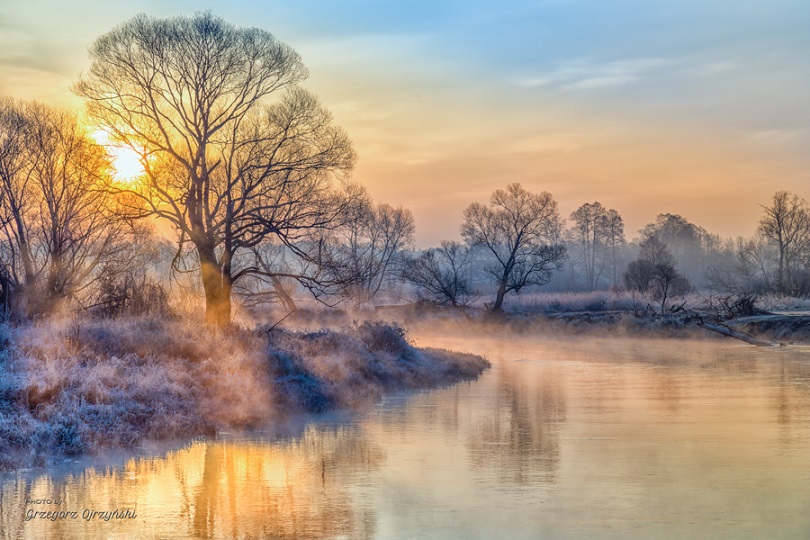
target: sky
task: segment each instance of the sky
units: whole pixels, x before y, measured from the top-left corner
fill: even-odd
[[[108,0],[0,0],[0,94],[78,109],[83,105],[69,88],[88,67],[87,47],[99,36],[138,13],[162,17],[208,10],[238,26],[256,26],[269,31],[300,53],[311,74],[304,86],[316,94],[352,139],[360,159],[353,174],[377,200],[409,207],[416,217],[416,246],[425,247],[446,239],[458,239],[463,209],[472,202],[486,202],[493,190],[517,181],[532,192],[549,191],[556,199],[565,218],[582,203],[597,201],[622,213],[630,239],[659,213],[677,213],[721,236],[751,235],[772,193],[786,189],[810,200],[810,4],[805,0],[708,1],[592,0],[377,2],[368,0],[230,1]]]

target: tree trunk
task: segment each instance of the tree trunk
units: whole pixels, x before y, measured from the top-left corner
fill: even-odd
[[[501,282],[498,289],[495,302],[492,307],[492,311],[501,311],[504,298],[506,291],[506,286],[504,282]]]
[[[293,312],[297,310],[297,307],[292,296],[288,293],[280,279],[276,275],[271,275],[271,280],[275,291],[281,301],[284,305],[288,311]]]
[[[717,325],[703,322],[702,319],[698,322],[698,326],[721,334],[730,337],[744,341],[744,342],[758,346],[782,346],[783,343],[764,340],[755,337],[743,332],[734,330],[724,325]]]
[[[785,249],[781,243],[779,246],[779,251],[777,281],[777,288],[779,293],[783,295],[787,295],[786,290],[784,276],[784,271]]]
[[[231,323],[231,290],[232,286],[229,275],[225,274],[217,263],[212,249],[210,253],[199,249],[202,279],[206,303],[206,323],[222,329]]]

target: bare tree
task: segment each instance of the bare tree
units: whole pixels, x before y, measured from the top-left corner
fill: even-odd
[[[639,259],[630,263],[623,277],[624,283],[634,293],[634,300],[636,292],[649,295],[651,299],[659,303],[662,316],[666,311],[667,303],[672,297],[684,295],[691,289],[691,284],[676,268],[676,261],[666,244],[659,239],[657,235],[651,234],[641,242]]]
[[[600,279],[608,266],[612,266],[612,282],[616,284],[617,275],[618,251],[624,243],[624,227],[622,217],[613,209],[608,210],[599,202],[583,204],[571,214],[572,226],[567,233],[576,247],[584,270],[586,286],[589,290],[594,290],[598,287]]]
[[[800,279],[803,267],[810,261],[810,208],[805,200],[786,191],[779,191],[773,195],[771,206],[763,206],[766,215],[761,219],[758,231],[766,243],[773,246],[776,252],[776,271],[775,288],[781,295],[802,295]]]
[[[636,306],[636,294],[644,295],[648,293],[653,274],[655,270],[655,266],[649,261],[643,259],[639,259],[629,263],[627,268],[623,275],[623,281],[625,286],[631,293],[635,310]]]
[[[153,314],[166,315],[170,313],[168,288],[160,273],[161,261],[161,244],[155,237],[152,224],[142,221],[133,222],[127,228],[125,238],[125,249],[105,259],[99,267],[97,283],[89,292],[86,306],[91,312],[108,316]]]
[[[297,54],[266,31],[254,28],[237,28],[206,12],[189,18],[154,19],[141,14],[99,38],[90,48],[91,69],[75,88],[86,99],[90,115],[119,142],[143,154],[144,178],[133,186],[113,186],[116,193],[129,196],[133,215],[154,215],[169,221],[179,232],[180,244],[190,242],[196,251],[206,302],[206,321],[221,326],[230,323],[232,285],[242,277],[265,272],[258,264],[237,264],[237,256],[273,238],[301,257],[318,257],[311,237],[341,222],[341,198],[334,193],[331,180],[351,170],[355,157],[347,135],[331,123],[331,116],[314,98],[296,85],[308,75]]]
[[[416,286],[418,299],[459,308],[467,306],[475,297],[471,281],[470,268],[470,250],[460,242],[442,241],[441,247],[428,249],[409,261],[405,274],[407,279]]]
[[[5,304],[7,308],[12,289],[20,289],[22,285],[32,286],[36,278],[29,240],[28,216],[32,213],[29,187],[31,158],[28,152],[31,128],[30,119],[26,113],[24,105],[6,98],[0,101],[0,182],[2,182],[2,202],[0,221],[6,241],[3,246],[4,269],[3,274]]]
[[[688,280],[671,264],[656,264],[649,284],[653,299],[660,303],[660,310],[662,315],[666,312],[667,302],[673,297],[682,296],[691,290],[691,286]]]
[[[607,210],[605,232],[605,242],[610,254],[610,261],[612,272],[612,283],[615,287],[619,285],[618,276],[620,252],[626,245],[623,217],[614,209]]]
[[[588,290],[594,290],[605,265],[604,238],[604,233],[607,210],[598,202],[584,204],[570,214],[570,218],[573,222],[569,232],[572,242],[577,248],[585,276],[585,285]]]
[[[352,204],[347,204],[346,222],[343,226],[336,228],[328,239],[334,281],[344,283],[343,292],[360,304],[369,302],[393,279],[402,274],[402,250],[412,245],[415,229],[414,220],[410,210],[383,203],[375,204],[364,188],[351,185],[348,190]]]
[[[493,312],[501,310],[505,295],[510,291],[518,292],[526,286],[545,284],[549,281],[554,270],[559,270],[565,254],[565,247],[558,241],[562,226],[556,203],[549,193],[532,194],[516,183],[510,185],[504,190],[496,190],[491,197],[489,207],[475,202],[465,209],[461,234],[470,246],[482,246],[491,257],[491,262],[484,270],[492,277],[497,286],[496,298],[492,307]]]
[[[126,251],[126,243],[123,237],[124,223],[111,218],[111,200],[100,187],[107,180],[109,161],[103,149],[93,142],[73,115],[35,103],[26,104],[5,101],[0,104],[0,132],[4,133],[0,161],[0,228],[5,237],[4,256],[9,278],[17,294],[16,306],[23,315],[48,313],[61,299],[76,298],[99,278],[99,270],[109,259]]]
[[[663,213],[657,216],[655,222],[646,225],[640,232],[642,240],[654,236],[664,243],[677,261],[684,274],[696,282],[701,282],[705,276],[706,269],[717,261],[721,241],[719,237],[710,233],[704,228],[694,224],[678,214]]]

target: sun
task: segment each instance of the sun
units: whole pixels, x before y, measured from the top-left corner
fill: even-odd
[[[111,141],[111,137],[109,133],[101,128],[92,133],[92,138],[100,145],[104,147],[111,160],[112,166],[114,170],[113,176],[116,181],[127,184],[135,183],[145,172],[144,166],[142,162],[143,157],[135,150],[127,146],[118,145]]]
[[[128,183],[136,181],[145,172],[144,167],[141,161],[141,157],[137,152],[130,148],[124,147],[107,149],[112,158],[113,166],[115,173],[114,175],[117,180]]]

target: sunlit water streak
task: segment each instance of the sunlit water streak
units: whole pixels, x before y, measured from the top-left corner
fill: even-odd
[[[158,458],[128,460],[123,466],[62,472],[23,472],[7,476],[0,486],[0,539],[122,538],[742,538],[801,538],[810,536],[810,349],[771,350],[726,343],[613,339],[558,341],[507,336],[501,339],[469,337],[421,338],[418,343],[485,354],[494,367],[476,382],[420,394],[393,397],[352,421],[315,421],[294,437],[262,440],[261,436],[196,443]],[[83,520],[83,510],[136,509],[135,519]],[[79,519],[25,520],[26,511],[78,511]],[[61,506],[25,503],[32,499],[59,499]]]

